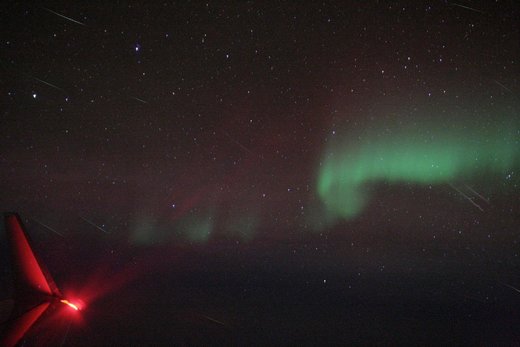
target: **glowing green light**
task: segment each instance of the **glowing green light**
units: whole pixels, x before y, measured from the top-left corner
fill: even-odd
[[[205,212],[200,212],[184,216],[175,226],[175,230],[178,235],[183,239],[196,243],[202,243],[208,241],[212,233],[214,224],[213,215],[209,210]]]
[[[318,173],[317,192],[328,213],[344,219],[350,219],[360,214],[369,202],[369,194],[367,190],[371,183],[382,181],[390,183],[410,183],[427,185],[432,184],[449,183],[456,180],[469,180],[474,178],[506,173],[518,164],[520,146],[518,124],[513,121],[489,122],[475,126],[476,121],[467,119],[463,122],[441,121],[390,125],[382,123],[367,130],[356,133],[345,131],[344,137],[330,143],[324,154]]]

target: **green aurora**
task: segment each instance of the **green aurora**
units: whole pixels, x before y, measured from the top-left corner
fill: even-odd
[[[351,131],[345,131],[345,136],[336,135],[336,139],[329,142],[319,167],[317,181],[317,193],[324,205],[328,220],[351,219],[359,215],[369,203],[370,195],[367,189],[370,184],[378,182],[397,183],[410,183],[422,185],[445,184],[459,180],[468,180],[508,174],[519,164],[519,131],[518,122],[510,119],[492,123],[466,119],[466,121],[450,121],[398,122],[393,126],[381,123],[355,134]]]

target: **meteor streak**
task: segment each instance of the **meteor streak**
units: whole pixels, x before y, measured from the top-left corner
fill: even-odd
[[[505,286],[519,293],[520,293],[520,289],[517,288],[511,285],[501,282],[498,282]]]
[[[67,20],[83,26],[85,26],[87,25],[79,21],[73,19],[69,17],[63,15],[59,13],[44,7],[45,10],[49,12]]]
[[[71,323],[69,322],[67,329],[67,330],[63,339],[60,345],[61,346],[63,346],[65,343],[68,337],[70,331]]]
[[[221,325],[225,326],[225,324],[224,323],[213,318],[203,314],[201,314],[201,316],[210,321],[218,324]]]
[[[224,133],[228,138],[228,139],[236,144],[240,147],[247,152],[251,154],[255,154],[253,152],[241,143],[238,141],[234,139],[226,132]]]
[[[43,223],[38,220],[33,218],[33,220],[37,222],[39,224],[45,228],[62,237],[64,237],[64,235],[53,228]]]
[[[448,184],[461,195],[473,205],[479,209],[480,211],[484,212],[484,210],[477,204],[473,201],[473,199],[468,196],[460,190],[451,184]]]
[[[455,3],[451,3],[452,5],[467,9],[472,11],[484,14],[486,13],[482,11],[474,8],[470,7]]]
[[[108,233],[107,231],[93,222],[83,217],[79,217],[83,220],[92,226],[98,229],[99,230],[103,231],[104,233]]]
[[[36,77],[32,77],[36,80],[44,84],[60,91],[65,92],[65,90],[55,85],[40,79]]]
[[[472,188],[466,184],[465,183],[466,188],[476,195],[477,196],[484,201],[489,204],[489,199],[488,199],[484,197]]]
[[[496,80],[494,80],[495,83],[507,91],[511,93],[513,93],[511,89],[508,88],[503,84]]]
[[[142,99],[135,97],[134,98],[134,99],[142,103],[147,104],[148,102]]]

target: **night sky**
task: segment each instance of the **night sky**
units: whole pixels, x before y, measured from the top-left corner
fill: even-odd
[[[20,212],[37,251],[63,292],[81,299],[86,306],[72,325],[42,324],[25,340],[27,345],[61,342],[65,345],[154,345],[451,344],[520,345],[520,24],[520,4],[516,1],[457,1],[244,2],[104,3],[53,1],[40,6],[8,2],[0,4],[0,210]],[[6,257],[2,256],[2,291],[9,294],[10,272]]]

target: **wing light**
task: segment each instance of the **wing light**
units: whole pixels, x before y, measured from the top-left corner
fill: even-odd
[[[79,307],[75,304],[68,301],[68,300],[63,299],[61,300],[60,301],[60,302],[66,305],[67,305],[73,309],[77,311],[79,310]]]

